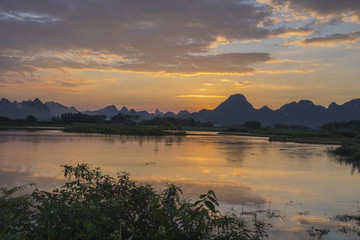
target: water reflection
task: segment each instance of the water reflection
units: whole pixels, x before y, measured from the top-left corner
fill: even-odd
[[[61,164],[74,165],[85,162],[102,169],[105,173],[114,176],[119,172],[128,171],[134,179],[153,184],[160,188],[167,182],[183,186],[186,197],[195,198],[210,189],[215,191],[221,203],[238,211],[250,211],[270,208],[288,216],[297,216],[297,212],[309,211],[311,215],[291,218],[293,222],[289,229],[295,228],[294,221],[298,224],[309,224],[312,217],[323,218],[353,210],[354,204],[346,204],[345,201],[356,201],[360,199],[358,188],[360,176],[350,174],[352,167],[339,164],[332,155],[325,153],[328,146],[301,144],[268,142],[267,138],[257,138],[234,136],[202,135],[151,137],[121,136],[107,135],[63,133],[59,131],[0,131],[0,186],[18,185],[31,181],[37,182],[40,188],[49,189],[62,184]]]
[[[0,168],[0,179],[1,187],[5,187],[10,188],[26,184],[31,184],[35,183],[35,187],[29,188],[32,189],[37,188],[49,191],[57,187],[61,186],[66,182],[62,175],[56,176],[58,177],[53,176],[49,177],[34,174],[30,168],[24,169],[19,169],[21,168],[9,170],[8,169]]]

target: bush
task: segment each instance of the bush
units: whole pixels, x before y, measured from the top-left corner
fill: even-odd
[[[182,189],[170,183],[162,193],[156,193],[150,185],[140,185],[130,179],[127,173],[118,174],[117,178],[102,174],[99,168],[91,168],[86,164],[80,164],[75,167],[64,165],[64,175],[69,181],[62,187],[51,192],[36,190],[31,194],[13,198],[14,193],[24,188],[20,187],[8,190],[2,187],[0,201],[0,238],[9,239],[131,239],[214,239],[260,239],[266,236],[265,223],[255,218],[251,231],[240,217],[233,215],[223,215],[217,209],[218,203],[215,193],[209,189],[207,194],[200,195],[199,201],[193,202],[182,198]]]

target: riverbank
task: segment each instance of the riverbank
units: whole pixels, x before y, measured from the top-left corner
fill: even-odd
[[[95,125],[71,125],[67,126],[62,130],[65,132],[88,133],[110,134],[125,135],[155,136],[176,135],[182,135],[180,136],[186,135],[186,132],[182,130],[169,130],[154,126],[155,127],[147,126],[123,126],[111,125],[97,124]]]
[[[0,126],[0,131],[3,130],[26,130],[30,131],[43,130],[64,130],[64,127],[62,126]]]
[[[157,189],[162,190],[165,182],[183,186],[184,198],[197,199],[198,195],[212,189],[216,193],[223,213],[232,209],[243,217],[252,217],[248,213],[255,211],[259,217],[266,215],[268,208],[271,212],[277,211],[289,221],[284,221],[280,218],[273,217],[270,222],[279,227],[269,231],[273,239],[293,239],[300,234],[305,236],[296,239],[310,239],[306,231],[314,226],[319,229],[330,229],[329,238],[342,227],[328,219],[329,216],[354,213],[360,193],[356,188],[359,182],[359,174],[350,175],[350,168],[344,164],[339,164],[334,157],[326,153],[327,145],[307,144],[269,143],[266,138],[240,137],[211,134],[205,135],[191,135],[184,137],[150,137],[95,134],[75,134],[58,131],[10,131],[1,133],[0,158],[1,158],[0,173],[2,177],[2,184],[11,187],[31,181],[40,184],[36,187],[42,190],[50,190],[63,184],[59,168],[60,164],[74,165],[86,162],[94,166],[100,166],[109,176],[117,176],[118,172],[127,171],[131,173],[134,179],[144,184],[148,183]],[[312,219],[321,219],[321,224],[311,222]],[[276,235],[280,228],[282,238]],[[300,215],[309,211],[309,215]],[[296,227],[296,233],[291,231]]]
[[[268,137],[269,141],[278,142],[289,142],[309,144],[318,144],[337,145],[341,145],[345,138],[341,136],[333,134],[327,132],[313,131],[286,130],[280,129],[260,129],[256,130],[232,131],[226,130],[218,133],[224,135],[252,136],[253,137]]]

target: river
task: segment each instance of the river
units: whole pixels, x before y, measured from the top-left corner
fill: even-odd
[[[332,146],[324,145],[269,142],[267,138],[219,135],[215,133],[191,133],[195,135],[181,136],[149,137],[66,133],[56,130],[29,131],[21,130],[0,131],[0,186],[10,187],[28,182],[35,182],[39,188],[49,190],[61,185],[64,181],[61,164],[75,165],[79,163],[88,163],[95,167],[100,167],[104,173],[114,176],[119,172],[126,171],[130,173],[133,180],[150,183],[159,189],[166,183],[174,183],[183,187],[185,197],[195,199],[209,189],[214,190],[220,202],[222,211],[230,211],[238,214],[257,210],[259,214],[269,211],[276,217],[267,219],[273,226],[270,231],[272,235],[271,239],[309,239],[308,230],[313,226],[323,229],[332,229],[323,239],[353,239],[339,231],[341,224],[330,219],[333,215],[346,213],[354,214],[359,212],[360,190],[359,192],[360,174],[352,171],[352,167],[340,163],[326,150]]]

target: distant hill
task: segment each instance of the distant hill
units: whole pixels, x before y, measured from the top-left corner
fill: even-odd
[[[279,110],[272,110],[266,106],[256,110],[247,100],[243,94],[235,94],[230,97],[213,110],[202,110],[196,113],[192,113],[187,117],[192,117],[197,120],[206,121],[211,121],[216,125],[228,125],[241,124],[250,120],[259,120],[264,126],[271,125],[278,123],[290,125],[304,125],[309,127],[316,128],[327,122],[338,121],[360,120],[360,99],[355,99],[341,105],[333,103],[327,108],[315,104],[309,100],[302,100],[298,102],[293,102],[283,105]]]
[[[59,103],[55,102],[47,102],[45,103],[48,107],[51,115],[54,116],[58,117],[65,113],[79,113],[79,112],[75,107],[71,106],[70,108],[63,105]]]
[[[109,119],[114,116],[118,114],[119,112],[119,110],[113,105],[111,105],[104,108],[97,110],[93,111],[89,111],[89,110],[83,112],[84,114],[93,115],[105,115],[107,119]]]
[[[14,102],[10,102],[9,100],[2,98],[0,101],[0,116],[9,117],[7,118],[14,119],[26,119],[28,115],[32,115],[34,116],[39,120],[43,121],[47,121],[51,120],[52,116],[47,105],[44,104],[37,98],[32,101],[31,100],[25,101],[23,101],[19,103],[15,101]]]
[[[302,125],[313,128],[316,128],[327,122],[339,121],[360,120],[360,99],[355,99],[340,105],[335,103],[331,103],[328,108],[315,104],[309,100],[301,100],[298,102],[287,103],[277,110],[273,110],[266,106],[256,110],[247,100],[245,96],[241,94],[236,94],[231,96],[212,110],[203,109],[198,112],[191,113],[185,110],[181,111],[177,114],[170,112],[164,113],[157,109],[154,114],[146,111],[137,111],[123,107],[120,111],[113,105],[94,111],[86,111],[82,113],[90,115],[106,115],[107,119],[119,114],[139,116],[139,120],[147,120],[156,117],[168,117],[191,118],[205,122],[212,122],[216,125],[223,126],[238,125],[250,120],[257,120],[261,122],[263,126],[271,126],[275,124],[298,125]],[[37,98],[33,101],[11,102],[3,97],[0,101],[0,116],[4,116],[13,119],[24,119],[29,115],[33,115],[39,120],[50,120],[54,116],[59,116],[64,113],[78,113],[79,111],[74,107],[68,107],[56,102],[47,102],[44,104]]]

